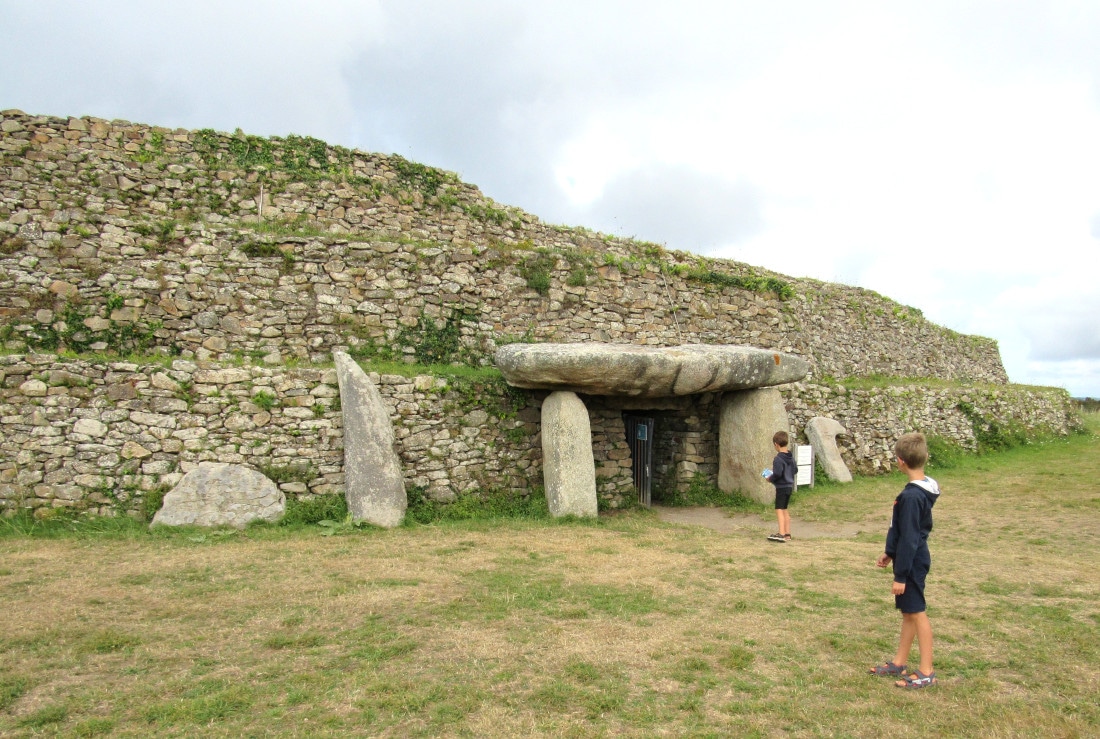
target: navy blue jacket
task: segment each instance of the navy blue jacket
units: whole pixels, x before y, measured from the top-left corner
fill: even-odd
[[[789,492],[793,490],[797,471],[797,465],[791,453],[787,451],[778,453],[773,461],[772,468],[772,475],[766,480],[776,486],[776,492]]]
[[[920,561],[930,562],[927,538],[933,527],[932,509],[941,492],[937,483],[933,478],[926,477],[922,480],[909,482],[895,500],[891,525],[886,538],[885,554],[893,559],[894,582],[903,583],[912,570],[915,562]]]

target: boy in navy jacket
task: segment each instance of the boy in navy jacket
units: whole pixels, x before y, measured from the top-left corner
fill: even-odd
[[[896,606],[902,613],[902,625],[898,649],[893,660],[870,669],[872,674],[898,676],[897,686],[910,689],[929,687],[937,682],[933,668],[933,637],[924,595],[925,581],[931,562],[927,540],[932,528],[932,509],[940,494],[937,482],[923,473],[929,455],[925,437],[918,433],[909,433],[899,438],[895,446],[896,461],[899,469],[907,475],[909,482],[895,500],[891,525],[886,538],[885,550],[875,563],[883,569],[892,562],[894,575],[892,587]],[[919,645],[920,667],[907,675],[907,664],[914,637]]]
[[[789,503],[795,484],[797,465],[789,449],[789,435],[784,430],[774,433],[773,444],[777,453],[770,470],[765,470],[765,479],[775,486],[775,506],[779,531],[767,537],[769,541],[784,542],[791,540],[790,526]]]

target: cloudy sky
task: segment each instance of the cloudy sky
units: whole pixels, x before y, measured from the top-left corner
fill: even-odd
[[[996,338],[1013,382],[1062,386],[1078,397],[1100,395],[1100,2],[1048,0],[853,2],[818,0],[629,0],[304,0],[157,0],[0,0],[0,106],[37,114],[94,116],[168,126],[279,135],[296,133],[363,150],[391,153],[456,172],[500,203],[519,206],[548,222],[577,225],[804,276],[871,288],[954,330]]]

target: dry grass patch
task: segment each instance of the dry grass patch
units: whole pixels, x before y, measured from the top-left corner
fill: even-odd
[[[889,575],[873,567],[900,479],[882,478],[800,495],[791,513],[822,521],[865,521],[877,534],[769,545],[754,532],[719,534],[703,528],[662,524],[645,512],[606,518],[597,524],[536,522],[466,523],[336,535],[263,529],[221,536],[171,535],[67,539],[0,536],[0,735],[233,736],[245,735],[372,736],[840,736],[906,732],[916,725],[929,735],[1082,736],[1100,733],[1098,657],[1100,538],[1100,444],[1079,436],[1066,442],[986,457],[940,475],[945,495],[937,505],[929,593],[941,684],[933,690],[907,694],[864,674],[866,666],[893,653],[899,622],[889,595]],[[1049,470],[1074,470],[1055,480]]]

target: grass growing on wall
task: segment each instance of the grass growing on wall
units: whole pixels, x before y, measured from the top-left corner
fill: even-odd
[[[757,275],[751,271],[747,274],[731,274],[713,269],[708,262],[701,262],[693,266],[683,265],[675,265],[670,269],[671,273],[686,279],[724,288],[734,288],[761,293],[772,293],[781,300],[787,300],[795,296],[794,287],[788,282],[778,277]]]

